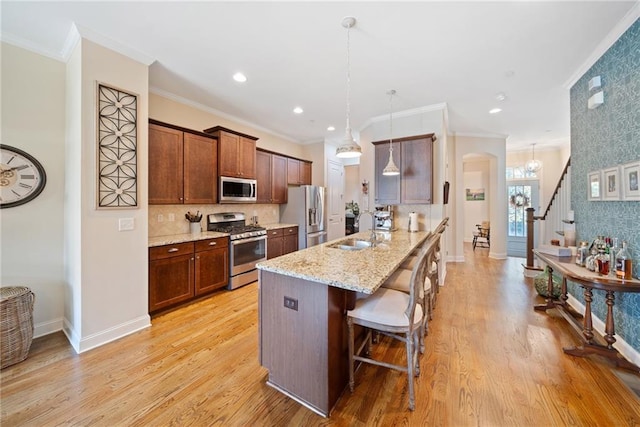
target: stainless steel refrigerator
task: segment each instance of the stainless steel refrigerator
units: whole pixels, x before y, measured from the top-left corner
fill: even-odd
[[[323,187],[308,185],[303,185],[299,187],[289,187],[288,192],[288,203],[280,206],[280,222],[284,223],[297,224],[299,228],[299,249],[302,249],[326,242],[327,238],[327,234],[325,222],[325,188]]]

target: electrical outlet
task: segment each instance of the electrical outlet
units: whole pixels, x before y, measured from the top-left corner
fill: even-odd
[[[173,213],[169,213],[171,214],[168,214],[168,221],[175,221],[175,215]]]
[[[284,305],[285,307],[293,310],[298,311],[298,300],[290,297],[284,296]]]
[[[134,218],[120,218],[119,221],[119,231],[129,231],[134,229]]]
[[[162,214],[158,214],[157,217],[157,222],[163,222],[164,220],[164,216]]]

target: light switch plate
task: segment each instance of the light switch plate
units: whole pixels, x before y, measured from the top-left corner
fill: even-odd
[[[119,231],[129,231],[134,229],[134,218],[120,218],[119,221]]]

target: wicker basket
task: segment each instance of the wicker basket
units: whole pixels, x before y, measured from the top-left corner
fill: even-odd
[[[17,287],[0,287],[0,342],[1,352],[0,369],[22,361],[27,358],[32,341],[34,329],[33,324],[33,309],[35,296],[28,287],[19,286]]]

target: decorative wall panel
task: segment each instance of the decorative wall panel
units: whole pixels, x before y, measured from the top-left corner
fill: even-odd
[[[97,96],[98,104],[98,177],[97,204],[98,208],[134,208],[138,206],[137,183],[137,96],[98,83],[98,92]]]
[[[640,275],[640,201],[588,201],[588,176],[589,172],[640,160],[640,21],[636,21],[570,90],[571,124],[571,138],[572,192],[571,201],[575,216],[578,239],[590,241],[598,235],[615,237],[628,242],[634,265],[634,278]],[[636,350],[640,352],[640,294],[617,293],[614,309],[616,333]],[[604,93],[604,104],[594,109],[588,109],[587,102],[591,94],[588,87],[588,81],[595,76],[601,76]],[[594,291],[593,311],[598,318],[605,319],[607,307],[604,298],[604,293]],[[584,303],[582,288],[570,283],[570,293]]]

